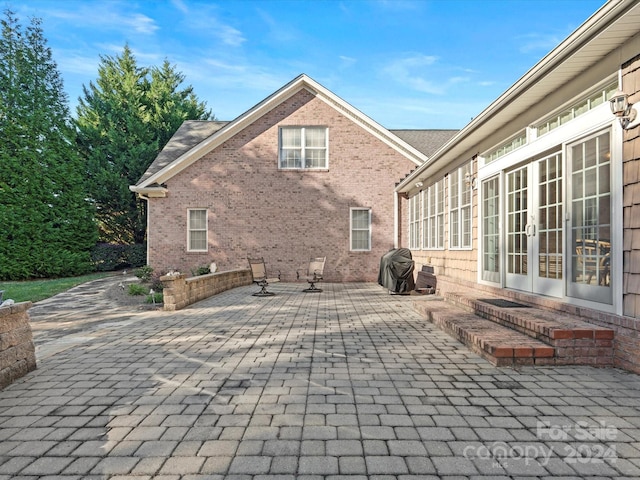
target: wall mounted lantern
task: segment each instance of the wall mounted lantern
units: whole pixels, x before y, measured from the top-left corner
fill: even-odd
[[[467,172],[465,175],[465,183],[468,188],[475,189],[477,185],[477,181],[476,177]]]
[[[610,107],[612,112],[620,121],[621,125],[625,130],[637,126],[640,122],[640,117],[639,117],[636,109],[629,103],[627,94],[617,89],[612,95],[610,99]]]

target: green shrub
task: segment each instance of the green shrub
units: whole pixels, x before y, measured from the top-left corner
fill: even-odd
[[[146,263],[146,258],[147,248],[146,244],[135,244],[127,246],[126,257],[130,267],[143,267]]]
[[[150,288],[158,292],[163,290],[164,286],[164,285],[160,279],[160,277],[163,275],[159,274],[153,274],[151,278],[150,279]]]
[[[153,269],[150,265],[145,265],[141,267],[137,269],[136,268],[135,274],[141,281],[146,282],[150,281],[152,277],[153,273]]]
[[[163,295],[162,291],[158,292],[155,292],[153,296],[151,295],[147,295],[146,302],[147,303],[154,303],[158,304],[163,303]]]
[[[139,244],[129,245],[119,244],[99,243],[92,248],[91,255],[91,260],[96,271],[112,271],[124,268],[140,267],[146,264],[146,244]]]
[[[148,291],[147,287],[140,284],[129,284],[128,287],[128,294],[136,296],[140,295],[144,295],[148,293]]]
[[[211,273],[210,270],[209,266],[203,266],[196,268],[197,269],[191,271],[192,275],[195,276],[205,275]]]

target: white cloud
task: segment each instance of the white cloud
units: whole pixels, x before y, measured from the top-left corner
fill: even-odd
[[[562,38],[556,35],[550,34],[546,35],[535,33],[523,35],[517,39],[523,43],[518,50],[522,53],[532,53],[541,52],[545,53],[550,51],[554,48],[561,42]]]
[[[357,63],[357,59],[350,57],[341,55],[339,58],[341,62],[341,66],[344,67],[350,67],[356,63]]]
[[[404,85],[408,88],[421,92],[439,95],[444,93],[444,89],[442,84],[435,83],[427,78],[434,75],[429,68],[437,62],[438,57],[419,54],[413,54],[413,55],[395,60],[383,68],[383,73],[395,82]]]
[[[97,55],[94,57],[89,57],[80,55],[72,51],[62,51],[56,50],[54,53],[54,57],[60,70],[65,72],[82,75],[93,76],[97,75],[97,71],[99,59]]]
[[[189,13],[189,9],[185,2],[181,0],[171,0],[171,2],[176,8],[182,12],[182,13],[187,14]]]
[[[129,18],[125,16],[118,16],[114,17],[118,22],[119,20],[124,27],[128,26],[138,33],[147,34],[153,34],[159,28],[155,21],[149,17],[145,15],[139,14],[135,14]]]
[[[52,8],[36,13],[46,18],[63,22],[74,28],[80,27],[97,31],[114,30],[129,34],[132,32],[144,35],[152,35],[160,28],[154,19],[146,15],[132,12],[131,6],[124,5],[117,2],[107,2],[101,3],[88,2],[76,4],[78,8],[65,10]],[[128,10],[120,11],[121,7]]]

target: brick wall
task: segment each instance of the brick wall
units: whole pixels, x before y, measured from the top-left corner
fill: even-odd
[[[29,322],[28,310],[31,306],[32,302],[24,302],[8,306],[0,307],[0,388],[4,388],[15,380],[36,369],[35,347],[33,341],[31,328]]]
[[[148,240],[150,265],[160,273],[173,269],[184,272],[215,261],[221,270],[246,268],[248,256],[264,257],[268,269],[281,271],[283,281],[295,280],[296,269],[303,269],[311,256],[326,256],[325,279],[329,281],[377,281],[380,257],[394,245],[394,186],[415,165],[335,109],[306,90],[302,90],[167,182],[168,197],[149,200],[150,226]],[[329,171],[278,171],[278,127],[288,125],[301,126],[320,125],[329,127]],[[349,247],[350,207],[370,207],[372,211],[372,250],[368,252],[351,252]],[[206,208],[209,212],[209,252],[193,253],[186,250],[187,208]]]

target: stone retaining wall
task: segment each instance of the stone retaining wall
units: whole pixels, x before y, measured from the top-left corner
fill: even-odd
[[[164,286],[163,293],[163,298],[164,310],[172,311],[181,309],[189,305],[224,291],[241,286],[250,285],[252,281],[250,270],[246,269],[239,269],[214,273],[188,278],[183,274],[171,275],[167,275],[160,278]]]
[[[28,309],[32,306],[32,302],[23,302],[8,306],[0,307],[0,389],[5,387],[17,379],[36,369],[36,359],[31,327],[29,321]]]

